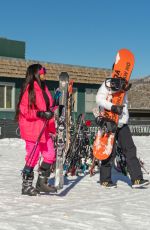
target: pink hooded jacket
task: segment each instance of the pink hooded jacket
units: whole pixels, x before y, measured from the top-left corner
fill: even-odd
[[[29,108],[29,103],[28,90],[29,86],[27,86],[22,98],[19,109],[20,109],[19,118],[19,123],[21,138],[35,143],[44,125],[45,121],[44,119],[38,118],[36,114],[38,110],[39,111],[46,111],[46,104],[43,95],[42,90],[36,81],[34,83],[34,89],[36,100],[36,104],[37,108]],[[52,119],[50,119],[48,124],[40,140],[40,142],[41,142],[45,143],[49,136],[49,133],[51,133],[55,134],[56,133],[55,122],[53,117]],[[46,86],[46,90],[45,90],[49,98],[50,104],[50,108],[53,104],[53,99],[47,87]]]

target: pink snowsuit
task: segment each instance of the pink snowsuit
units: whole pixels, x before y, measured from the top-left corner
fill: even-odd
[[[36,111],[46,111],[46,104],[43,95],[42,90],[36,81],[34,83],[34,90],[36,101],[36,109],[33,105],[31,109],[29,106],[29,102],[28,91],[29,86],[27,86],[22,98],[19,109],[20,109],[19,118],[19,123],[21,138],[25,140],[26,142],[26,155],[25,159],[27,164],[27,166],[34,167],[35,167],[39,158],[40,152],[41,152],[43,159],[44,162],[51,164],[56,161],[55,160],[55,152],[53,142],[49,134],[50,133],[56,134],[55,123],[54,118],[50,119],[48,122],[48,124],[45,129],[35,152],[31,161],[31,157],[29,160],[30,154],[45,123],[45,120],[37,117],[36,113],[38,112]],[[50,104],[50,108],[53,104],[53,99],[47,87],[46,88],[45,90],[48,96]]]

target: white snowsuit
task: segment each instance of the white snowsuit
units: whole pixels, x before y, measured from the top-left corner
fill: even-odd
[[[99,107],[100,107],[100,111],[103,112],[104,109],[106,109],[110,111],[111,110],[111,106],[113,105],[111,101],[112,99],[112,94],[115,93],[115,92],[105,86],[105,82],[104,82],[99,89],[96,96],[96,102]],[[125,95],[123,103],[124,106],[123,111],[121,115],[119,117],[118,127],[121,128],[123,125],[128,123],[129,115],[128,109],[127,107],[128,103],[127,94],[126,92]]]

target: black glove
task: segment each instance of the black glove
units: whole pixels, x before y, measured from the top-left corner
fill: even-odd
[[[124,88],[122,89],[125,91],[131,90],[129,89],[132,87],[132,83],[130,83]]]
[[[49,120],[54,116],[54,113],[50,110],[48,111],[43,112],[45,111],[37,111],[37,115],[36,113],[37,117],[44,119]]]
[[[101,117],[99,116],[95,118],[95,122],[98,126],[102,127],[104,123],[104,119]]]
[[[124,105],[112,105],[111,110],[113,113],[120,115],[122,114]]]

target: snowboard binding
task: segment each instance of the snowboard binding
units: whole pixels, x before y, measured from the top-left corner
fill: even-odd
[[[125,155],[124,155],[120,145],[119,144],[117,140],[116,141],[116,146],[115,150],[116,152],[116,156],[114,160],[114,168],[119,172],[126,176],[128,175],[128,172],[126,159]],[[149,173],[145,166],[145,162],[139,158],[138,158],[140,165],[144,173],[145,172],[148,176],[149,174]]]
[[[131,87],[131,83],[130,85],[126,79],[121,77],[116,77],[118,78],[107,78],[105,81],[105,86],[113,91],[117,92],[122,91],[128,91]]]
[[[108,133],[112,132],[115,133],[117,129],[117,126],[115,122],[109,119],[104,117],[98,116],[98,118],[97,116],[95,120],[96,124],[101,128],[102,131],[103,129],[104,133]]]
[[[114,160],[114,167],[117,171],[122,173],[123,175],[127,176],[128,173],[127,168],[126,158],[125,155],[124,155],[122,150],[117,140],[116,141],[116,147],[115,152],[116,150],[116,156]]]

